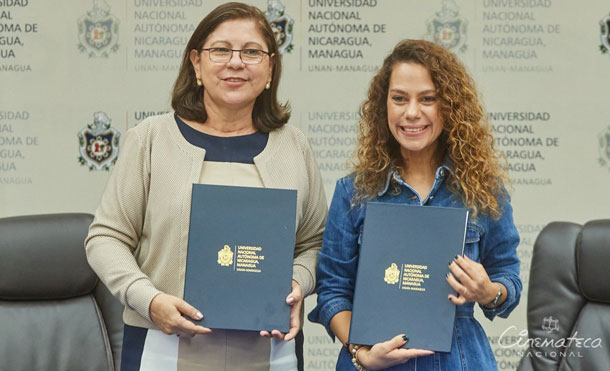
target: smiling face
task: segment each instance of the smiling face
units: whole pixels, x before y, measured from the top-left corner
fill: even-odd
[[[394,65],[391,73],[387,101],[388,123],[390,131],[400,146],[401,154],[404,159],[414,158],[423,159],[432,159],[436,152],[438,140],[443,128],[443,123],[439,113],[437,91],[429,72],[423,65],[402,62]]]
[[[273,66],[270,56],[264,55],[261,64],[244,64],[241,60],[238,52],[234,52],[230,60],[225,63],[212,62],[209,57],[209,52],[192,50],[190,56],[191,62],[195,70],[196,76],[201,79],[204,89],[204,104],[207,109],[234,109],[253,108],[256,99],[264,89],[266,84],[271,78]],[[201,48],[257,49],[268,52],[269,48],[253,20],[245,19],[236,19],[223,22],[209,35]]]

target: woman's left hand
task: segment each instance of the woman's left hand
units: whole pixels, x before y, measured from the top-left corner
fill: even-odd
[[[451,293],[448,298],[454,305],[461,305],[467,302],[476,302],[485,305],[491,302],[497,294],[498,288],[490,279],[483,265],[465,256],[457,256],[449,265],[451,272],[447,275],[447,280],[450,285],[459,295],[457,297]]]
[[[296,337],[300,329],[300,312],[303,300],[301,286],[294,279],[292,282],[292,292],[287,296],[286,303],[291,306],[290,313],[290,318],[289,333],[282,333],[278,330],[266,331],[260,331],[260,335],[270,338],[272,337],[278,340],[290,341]]]

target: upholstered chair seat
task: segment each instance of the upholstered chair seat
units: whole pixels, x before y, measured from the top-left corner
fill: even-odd
[[[547,225],[538,236],[534,247],[530,273],[527,313],[529,348],[524,349],[525,355],[521,361],[518,371],[534,370],[539,371],[553,370],[582,371],[610,370],[610,220],[594,220],[582,226],[574,223],[554,222]]]
[[[122,306],[106,289],[88,265],[83,245],[92,216],[87,214],[56,214],[0,218],[0,370],[42,370],[118,370],[122,337]]]

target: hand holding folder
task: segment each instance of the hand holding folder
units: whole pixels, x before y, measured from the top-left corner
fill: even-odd
[[[197,325],[190,321],[186,320],[183,316],[187,316],[192,319],[198,321],[204,317],[201,312],[183,300],[177,297],[163,293],[160,293],[152,299],[150,306],[150,317],[154,324],[165,334],[175,334],[181,336],[192,337],[198,334],[204,335],[212,332],[212,330],[203,326]]]
[[[362,349],[358,351],[358,361],[364,366],[369,369],[383,369],[391,367],[395,365],[404,363],[412,358],[434,354],[434,352],[432,351],[416,349],[409,349],[403,348],[408,342],[408,337],[404,334],[400,334],[387,341],[376,344],[371,347],[362,347]]]
[[[283,333],[275,329],[270,332],[268,331],[260,331],[261,335],[269,338],[273,337],[277,340],[289,341],[295,338],[301,328],[300,317],[300,312],[303,302],[303,298],[301,286],[294,280],[292,282],[292,292],[288,296],[286,300],[286,304],[291,306],[290,313],[289,333]]]

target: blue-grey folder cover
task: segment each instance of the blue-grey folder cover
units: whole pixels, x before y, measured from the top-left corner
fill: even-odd
[[[276,329],[286,333],[289,329],[290,308],[285,301],[291,290],[295,238],[296,190],[193,184],[184,296],[186,301],[201,311],[205,317],[198,323],[207,328],[259,331]]]
[[[349,338],[349,344],[371,345],[389,340],[399,334],[405,333],[410,339],[404,347],[446,352],[450,352],[456,308],[448,299],[448,295],[454,291],[446,281],[446,275],[449,271],[448,264],[457,255],[463,253],[468,213],[467,209],[433,207],[370,202],[367,206],[359,258]]]

